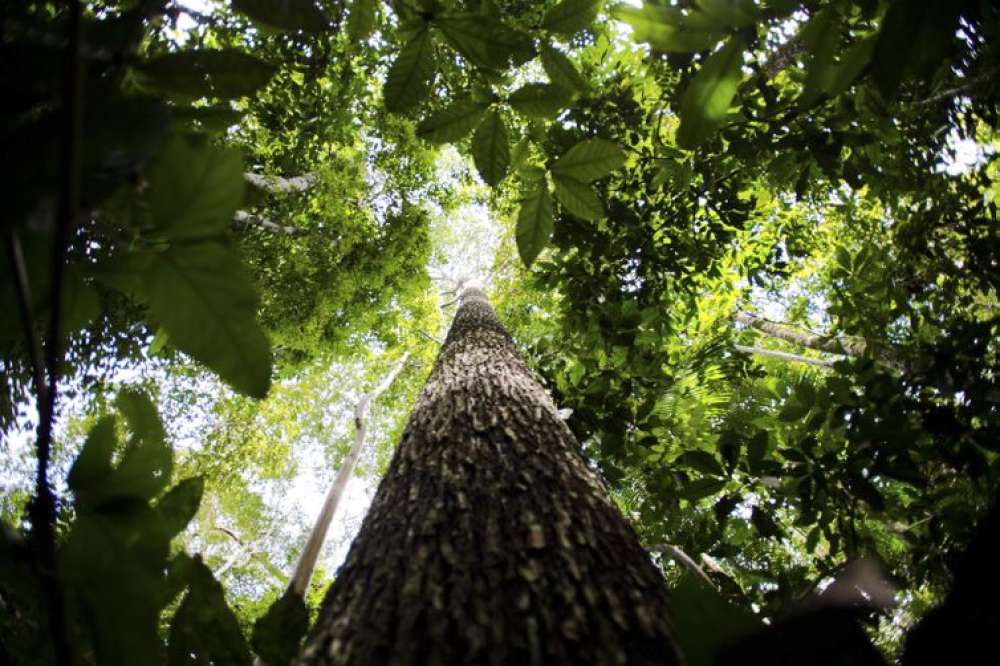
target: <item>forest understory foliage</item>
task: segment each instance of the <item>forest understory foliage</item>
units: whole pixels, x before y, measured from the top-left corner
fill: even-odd
[[[307,629],[350,619],[318,613],[323,592],[338,576],[320,564],[309,587],[288,584],[312,520],[281,500],[299,494],[307,470],[328,485],[339,467],[373,488],[384,472],[470,278],[480,281],[514,344],[553,399],[583,458],[645,547],[625,560],[653,562],[669,588],[671,637],[690,666],[744,662],[842,664],[973,662],[995,652],[1000,551],[996,482],[1000,476],[1000,228],[997,223],[1000,71],[1000,11],[990,0],[236,0],[25,0],[0,8],[0,182],[4,195],[0,346],[0,663],[21,664],[288,664],[298,657]],[[672,654],[639,656],[610,641],[629,663],[671,663]],[[543,635],[508,652],[547,655]],[[436,599],[417,594],[401,617]]]

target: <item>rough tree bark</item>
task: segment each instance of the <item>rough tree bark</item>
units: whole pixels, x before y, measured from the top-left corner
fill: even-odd
[[[473,288],[466,291],[447,338],[358,535],[328,594],[300,659],[301,664],[401,665],[422,664],[679,664],[663,578],[581,454],[573,435],[558,417],[553,402],[522,360],[482,292]]]

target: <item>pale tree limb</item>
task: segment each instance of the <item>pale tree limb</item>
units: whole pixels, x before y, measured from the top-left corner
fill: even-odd
[[[647,551],[668,555],[693,573],[704,582],[714,589],[718,589],[715,583],[711,580],[700,566],[678,546],[671,544],[664,543],[645,547]]]
[[[739,352],[749,354],[762,356],[790,362],[797,362],[809,364],[822,367],[832,367],[836,361],[832,359],[819,359],[768,349],[758,347],[739,345],[734,345],[734,349]]]
[[[809,349],[858,358],[868,357],[885,367],[901,373],[905,373],[905,365],[890,351],[874,349],[862,338],[845,336],[839,337],[822,336],[795,328],[787,324],[774,322],[745,311],[735,313],[735,320],[769,336]]]
[[[244,174],[246,181],[258,188],[273,193],[279,193],[302,192],[307,190],[319,180],[318,174],[311,172],[295,177],[284,177],[259,174],[249,172]]]
[[[280,225],[275,223],[264,217],[242,211],[237,211],[234,215],[233,222],[234,227],[239,228],[252,228],[264,230],[272,233],[294,237],[299,237],[311,234],[310,230],[299,227]]]
[[[410,353],[406,351],[375,388],[361,396],[354,408],[355,439],[347,455],[339,468],[333,484],[325,499],[318,517],[290,579],[288,589],[304,596],[309,584],[319,554],[345,489],[362,452],[368,424],[367,418],[371,403],[389,388],[404,367]]]

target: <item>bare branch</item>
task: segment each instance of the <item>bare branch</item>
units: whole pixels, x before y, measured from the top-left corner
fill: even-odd
[[[671,557],[687,568],[704,582],[714,589],[718,589],[715,584],[698,564],[679,547],[671,544],[664,543],[645,547],[647,551],[659,553],[667,555]]]
[[[298,176],[285,178],[279,176],[258,174],[249,172],[244,174],[245,179],[255,187],[273,193],[279,193],[302,192],[307,190],[320,179],[317,173],[311,172]]]
[[[251,228],[264,230],[272,233],[294,237],[301,237],[311,234],[310,230],[299,227],[279,225],[264,217],[242,211],[235,211],[233,222],[234,227],[241,228]]]

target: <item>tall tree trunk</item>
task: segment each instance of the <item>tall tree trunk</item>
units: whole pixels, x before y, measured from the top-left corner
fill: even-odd
[[[573,435],[558,417],[554,404],[515,350],[511,340],[480,290],[468,289],[427,383],[420,395],[389,468],[345,562],[332,585],[300,659],[303,664],[399,665],[424,664],[681,664],[672,638],[665,581],[581,454]]]

